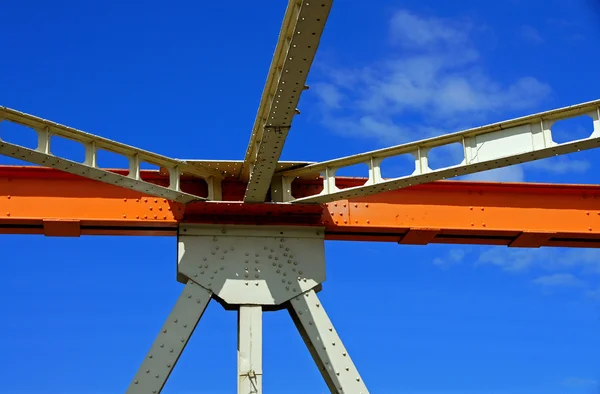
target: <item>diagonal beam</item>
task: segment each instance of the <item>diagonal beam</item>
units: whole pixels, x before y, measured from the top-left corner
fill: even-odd
[[[277,173],[287,179],[286,184],[291,184],[291,179],[321,174],[323,178],[323,190],[320,194],[294,199],[290,189],[284,193],[284,200],[299,203],[325,203],[345,199],[367,196],[387,191],[462,175],[484,171],[599,147],[600,143],[600,100],[593,101],[531,115],[437,137],[310,165],[297,169],[287,170]],[[557,121],[575,117],[587,114],[593,123],[593,132],[586,138],[564,143],[555,143],[552,137],[552,127]],[[429,152],[434,148],[441,147],[458,142],[462,146],[463,158],[461,164],[435,169],[430,169],[428,159]],[[412,174],[391,179],[384,179],[381,175],[381,163],[384,159],[408,154],[414,157],[415,167]],[[369,177],[364,185],[341,189],[336,186],[336,170],[363,163],[369,167]]]
[[[0,139],[0,154],[43,166],[50,167],[84,177],[138,191],[150,195],[184,203],[205,199],[181,191],[180,186],[181,173],[185,173],[207,179],[221,178],[221,173],[216,170],[170,158],[91,134],[44,119],[5,107],[0,107],[0,123],[4,121],[21,125],[32,129],[38,134],[38,144],[35,150]],[[51,140],[52,136],[59,136],[82,144],[85,149],[85,160],[81,163],[55,155],[52,151]],[[125,156],[129,161],[129,175],[124,175],[103,169],[98,166],[97,159],[99,150],[104,150]],[[169,174],[169,185],[165,187],[142,180],[140,174],[142,162],[147,162],[161,167],[167,170]]]
[[[297,112],[297,106],[301,93],[305,88],[306,80],[320,41],[321,36],[332,5],[332,0],[306,1],[290,0],[287,7],[279,37],[263,93],[240,175],[243,180],[249,180],[244,198],[244,202],[263,202],[266,196],[294,116]]]

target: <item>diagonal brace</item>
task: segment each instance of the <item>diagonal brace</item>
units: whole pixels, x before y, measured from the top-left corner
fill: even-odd
[[[183,351],[200,319],[212,297],[212,293],[190,280],[185,287],[175,306],[169,315],[159,334],[126,392],[128,394],[138,394],[160,393]]]

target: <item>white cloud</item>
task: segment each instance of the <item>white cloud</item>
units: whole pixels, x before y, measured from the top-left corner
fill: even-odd
[[[569,273],[556,273],[558,274],[547,275],[536,278],[532,283],[545,287],[578,287],[585,286],[585,282],[580,279]]]
[[[598,381],[593,379],[585,378],[573,377],[569,377],[571,378],[568,378],[563,381],[563,385],[570,388],[571,388],[594,387],[598,385]]]
[[[537,170],[559,175],[573,173],[584,173],[591,167],[591,163],[587,161],[575,159],[572,159],[568,156],[560,156],[531,162],[525,164],[525,168]]]
[[[441,44],[460,44],[466,42],[468,37],[466,31],[462,30],[451,20],[446,20],[438,18],[424,18],[417,15],[406,10],[400,10],[395,13],[391,20],[391,31],[392,41],[401,45],[410,47],[435,46]]]
[[[477,173],[465,175],[459,179],[471,181],[479,181],[502,182],[523,182],[525,178],[523,167],[519,165],[504,167]]]
[[[532,76],[524,75],[511,81],[501,81],[489,73],[472,38],[486,31],[467,18],[440,18],[420,15],[407,10],[399,10],[391,16],[389,27],[390,53],[383,59],[375,60],[354,68],[343,65],[319,65],[320,79],[313,84],[323,125],[338,134],[367,140],[372,144],[382,146],[401,144],[469,128],[536,110],[552,93],[550,86]],[[498,181],[524,181],[526,168],[540,169],[544,164],[534,167],[511,167],[468,176],[464,179]],[[581,170],[587,169],[586,164],[562,159],[559,166],[552,166],[552,171],[565,173],[574,168]],[[455,164],[453,154],[449,149],[443,162]]]
[[[521,37],[527,41],[532,42],[530,43],[540,44],[544,42],[544,40],[539,32],[535,27],[529,25],[525,25],[521,27],[520,32]]]
[[[438,257],[433,260],[434,264],[438,266],[443,268],[447,268],[454,265],[459,264],[462,262],[467,252],[467,250],[463,248],[455,248],[451,249],[445,257]]]

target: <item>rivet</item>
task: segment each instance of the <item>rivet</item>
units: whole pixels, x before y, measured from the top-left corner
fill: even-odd
[[[150,207],[149,210],[152,211],[153,209],[153,207]]]
[[[10,216],[10,212],[7,212],[6,215],[9,216]]]
[[[593,228],[589,227],[589,231],[592,231],[592,229]]]
[[[124,198],[124,202],[128,201],[127,200],[127,198]],[[10,195],[9,198],[10,200]]]
[[[154,202],[157,203],[157,199],[154,199]]]
[[[370,206],[367,204],[365,204],[365,207],[368,208]]]
[[[145,197],[144,202],[147,202],[147,198],[146,199]]]
[[[370,220],[366,220],[366,223],[369,224],[370,222]]]
[[[591,213],[587,212],[586,211],[586,215],[589,215]]]
[[[300,275],[304,273],[301,271],[298,272]]]
[[[484,223],[482,223],[482,226],[485,227],[487,225]]]
[[[157,219],[157,215],[154,215],[154,219]]]
[[[139,215],[136,215],[136,219],[139,219]]]
[[[249,256],[249,253],[247,252],[246,251],[245,256]]]
[[[259,286],[259,283],[257,282],[256,281],[255,286]]]
[[[159,210],[162,211],[162,207],[159,207]]]
[[[471,222],[471,226],[474,226],[474,224],[475,223]]]
[[[482,206],[481,211],[484,211],[484,207],[483,208]]]
[[[469,207],[470,210],[473,210],[473,207]]]
[[[168,201],[165,199],[163,199],[163,203],[166,203]]]
[[[123,218],[126,218],[126,215],[124,213]]]

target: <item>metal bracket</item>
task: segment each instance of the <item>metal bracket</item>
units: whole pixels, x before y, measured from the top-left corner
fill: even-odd
[[[160,393],[170,373],[212,296],[216,296],[228,304],[238,307],[238,394],[262,394],[262,318],[263,306],[285,306],[289,312],[332,393],[369,394],[366,387],[314,291],[325,280],[324,229],[312,227],[181,225],[178,240],[178,279],[187,281],[186,287],[126,393]]]

